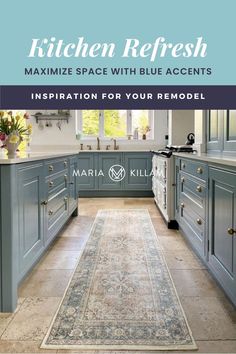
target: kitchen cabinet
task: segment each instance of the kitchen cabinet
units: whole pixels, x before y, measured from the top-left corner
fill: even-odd
[[[232,171],[232,172],[217,168],[210,167],[209,172],[210,183],[209,220],[209,256],[208,260],[210,269],[223,287],[234,301],[236,304],[236,171]]]
[[[78,175],[77,182],[80,196],[86,197],[107,196],[152,196],[151,177],[151,163],[152,156],[150,152],[123,152],[119,151],[99,152],[87,152],[80,152],[78,159]]]
[[[207,165],[201,162],[196,162],[189,159],[178,159],[177,165],[177,192],[176,196],[177,200],[176,207],[176,218],[179,224],[179,226],[183,231],[185,236],[199,255],[204,258],[206,251],[206,237],[205,239],[206,231],[206,184],[208,176],[208,172]]]
[[[1,196],[0,203],[0,247],[1,252],[0,283],[0,312],[11,312],[15,310],[17,302],[17,289],[19,284],[44,252],[71,215],[77,215],[77,187],[75,181],[75,177],[71,174],[73,169],[77,169],[77,155],[72,155],[53,159],[42,159],[38,158],[34,161],[28,162],[4,164],[0,165],[0,192]],[[76,187],[69,182],[74,181]]]
[[[189,158],[175,157],[176,185],[176,192],[175,215],[182,233],[215,277],[232,301],[236,306],[236,168],[197,160]]]
[[[236,151],[236,110],[208,110],[207,113],[207,148],[209,152],[213,150],[223,152],[227,152]]]
[[[152,187],[151,173],[152,167],[152,162],[150,153],[124,153],[124,164],[127,174],[124,180],[124,188],[127,190],[150,190]]]
[[[99,153],[98,156],[98,169],[103,172],[98,178],[98,190],[121,190],[122,188],[122,181],[121,179],[122,175],[119,175],[122,173],[121,168],[122,158],[122,154],[118,153],[114,152],[116,153],[103,153],[105,154]]]
[[[70,215],[73,211],[73,216],[77,216],[78,214],[78,196],[77,179],[76,174],[78,167],[78,165],[77,160],[78,162],[77,154],[76,156],[70,157],[69,160],[69,173],[68,186],[69,192],[68,190],[69,198],[69,213]]]
[[[44,194],[43,183],[44,176],[43,171],[43,163],[38,163],[31,165],[24,165],[19,167],[17,172],[18,176],[18,199],[20,204],[18,209],[19,221],[19,264],[18,281],[20,281],[40,254],[44,247],[44,232],[43,228],[44,214],[44,209],[41,203]]]

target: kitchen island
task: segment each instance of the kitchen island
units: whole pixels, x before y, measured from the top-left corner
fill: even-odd
[[[175,157],[175,177],[176,181],[175,216],[182,233],[220,284],[234,304],[236,305],[236,159],[234,154],[219,154],[207,153],[200,154],[178,153],[174,153]]]
[[[71,215],[76,216],[78,208],[78,195],[76,178],[72,172],[77,169],[78,154],[73,152],[63,153],[20,153],[20,155],[11,159],[6,156],[0,158],[0,248],[1,255],[0,270],[0,312],[12,312],[16,309],[17,303],[17,290],[20,283],[36,263],[54,239]]]

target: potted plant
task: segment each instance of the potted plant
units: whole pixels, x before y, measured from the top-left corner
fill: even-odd
[[[32,125],[25,122],[31,117],[27,111],[24,115],[20,113],[15,114],[11,111],[0,111],[0,139],[2,143],[2,148],[7,149],[8,157],[14,157],[19,146],[22,141],[30,136],[32,132]]]
[[[146,140],[146,136],[149,131],[151,130],[149,126],[144,126],[140,128],[140,131],[142,135],[142,139],[145,140]]]

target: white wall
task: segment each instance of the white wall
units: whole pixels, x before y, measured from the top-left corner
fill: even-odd
[[[194,133],[194,110],[170,110],[169,112],[168,110],[169,122],[169,144],[172,145],[181,145],[185,144],[187,136],[190,133]]]
[[[69,123],[63,122],[62,126],[60,131],[56,125],[57,121],[52,121],[53,127],[45,127],[46,121],[43,121],[44,125],[44,129],[40,130],[35,118],[33,116],[38,110],[32,110],[28,112],[32,115],[30,120],[33,126],[33,131],[31,145],[31,149],[39,151],[44,150],[51,150],[53,149],[60,150],[80,149],[80,142],[76,138],[76,110],[71,110],[71,116],[69,119]],[[154,141],[151,142],[139,140],[137,141],[132,140],[130,145],[125,141],[119,143],[121,149],[128,149],[129,147],[133,149],[146,149],[144,150],[162,148],[165,144],[165,135],[168,133],[167,128],[167,111],[165,110],[154,111],[155,126],[154,137]],[[96,143],[88,141],[84,145],[85,149],[87,144],[93,144],[94,149]],[[43,113],[52,113],[57,111],[39,111]],[[103,146],[105,147],[106,143],[101,142]]]

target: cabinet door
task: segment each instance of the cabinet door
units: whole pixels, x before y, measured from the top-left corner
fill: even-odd
[[[30,268],[37,258],[43,248],[43,207],[41,204],[43,197],[43,164],[36,164],[18,170],[18,187],[19,209],[19,234],[20,250],[19,269],[20,267],[19,276],[19,281]]]
[[[214,150],[218,151],[222,150],[223,146],[223,126],[224,114],[222,110],[209,110],[207,113],[207,146],[208,150]]]
[[[224,112],[224,151],[236,151],[236,110],[227,110],[225,111]]]
[[[151,153],[146,153],[140,152],[138,153],[124,153],[124,164],[126,172],[126,176],[124,180],[125,190],[151,190],[152,186],[151,169],[152,171],[152,157]]]
[[[236,304],[236,238],[235,234],[230,234],[230,229],[235,230],[236,228],[236,174],[213,168],[210,168],[210,192],[209,215],[209,263],[212,270],[228,294],[234,301]]]
[[[72,157],[71,159],[70,157],[69,172],[69,182],[68,180],[69,186],[68,184],[69,192],[69,213],[70,213],[77,207],[78,197],[77,198],[78,193],[77,188],[77,178],[75,173],[77,170],[77,157]]]
[[[78,191],[83,190],[92,190],[96,189],[96,180],[94,175],[95,171],[95,158],[96,153],[81,152],[79,153],[78,162],[78,167],[77,165],[78,170],[77,183]]]
[[[113,153],[109,152],[105,153],[99,153],[98,156],[98,167],[100,174],[98,177],[98,189],[101,190],[120,190],[122,187],[122,182],[124,175],[124,168],[122,165],[121,160],[122,154],[118,152]]]

